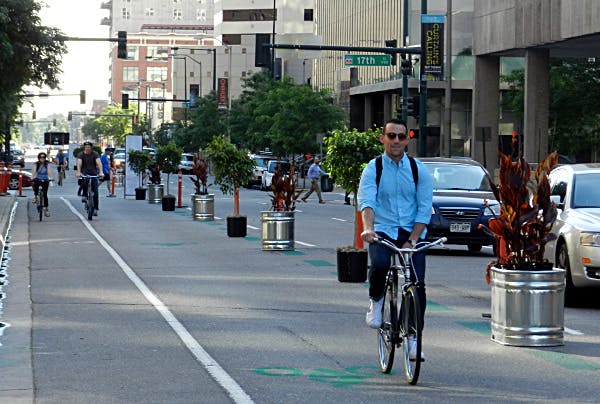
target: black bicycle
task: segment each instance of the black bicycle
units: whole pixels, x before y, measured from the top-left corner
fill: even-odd
[[[91,180],[95,178],[99,178],[99,176],[95,175],[94,176],[90,175],[81,175],[81,179],[83,180],[82,188],[87,190],[87,198],[84,198],[84,207],[87,214],[88,220],[92,220],[95,212],[94,199],[94,193]]]
[[[47,193],[44,189],[44,187],[41,183],[48,183],[52,180],[48,179],[39,179],[37,178],[33,180],[39,183],[38,191],[38,195],[37,208],[39,216],[39,220],[42,221],[44,214],[44,205],[43,207],[44,202],[47,198]]]
[[[440,245],[448,239],[443,237],[433,242],[420,242],[413,248],[399,248],[387,239],[377,238],[373,241],[383,244],[394,252],[391,265],[388,271],[386,279],[384,299],[382,309],[382,324],[378,331],[378,342],[380,367],[383,373],[390,373],[392,369],[396,347],[403,347],[403,358],[406,379],[409,384],[416,385],[418,381],[422,359],[422,327],[420,313],[422,304],[419,299],[417,289],[419,281],[414,271],[411,254],[425,250],[435,245]],[[400,307],[398,303],[399,272],[402,276]],[[409,338],[415,346],[411,355],[411,345]]]

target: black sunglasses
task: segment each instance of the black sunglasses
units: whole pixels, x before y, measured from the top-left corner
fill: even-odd
[[[386,133],[387,139],[394,140],[397,136],[399,140],[404,140],[408,138],[408,136],[404,133],[400,133],[388,132],[390,133]]]
[[[42,155],[40,156],[38,157],[40,158],[45,158],[48,156]]]

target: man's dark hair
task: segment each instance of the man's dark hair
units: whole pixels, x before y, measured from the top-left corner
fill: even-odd
[[[382,129],[382,132],[385,132],[385,128],[387,125],[388,124],[393,124],[400,125],[404,126],[407,131],[408,129],[406,122],[401,119],[397,118],[392,118],[385,123]]]

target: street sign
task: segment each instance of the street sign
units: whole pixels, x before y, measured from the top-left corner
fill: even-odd
[[[391,66],[391,55],[387,54],[383,55],[344,55],[344,65],[347,66]]]

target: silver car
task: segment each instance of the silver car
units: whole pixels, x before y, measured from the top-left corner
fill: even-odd
[[[600,163],[593,164],[579,164],[558,166],[550,174],[551,198],[557,205],[559,209],[557,219],[553,225],[552,232],[557,235],[557,239],[547,244],[545,252],[545,257],[557,266],[567,270],[566,289],[566,303],[574,302],[574,288],[585,287],[600,287]]]

